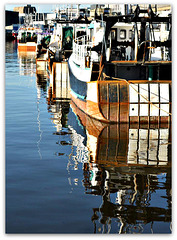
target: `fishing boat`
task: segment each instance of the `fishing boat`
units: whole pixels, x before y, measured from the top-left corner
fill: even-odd
[[[160,17],[155,14],[150,7],[146,10],[141,10],[138,5],[133,14],[117,16],[101,16],[99,20],[98,17],[90,24],[85,32],[73,41],[73,52],[69,59],[68,63],[70,76],[70,93],[72,101],[76,104],[78,108],[91,117],[103,122],[117,123],[144,122],[144,123],[171,122],[171,30],[168,31],[169,35],[167,40],[155,39],[154,28],[154,24],[167,24],[171,29],[171,16],[164,17]],[[160,59],[158,52],[156,48],[161,49]]]
[[[53,34],[51,36],[51,41],[49,46],[52,50],[52,48],[56,49],[60,49],[61,50],[62,48],[66,50],[70,50],[72,49],[73,35],[73,28],[72,24],[56,23],[56,25],[54,29]]]
[[[55,21],[55,25],[53,33],[51,36],[50,42],[48,47],[49,49],[48,51],[51,56],[55,58],[56,61],[64,61],[69,58],[73,50],[73,39],[78,37],[84,32],[88,25],[89,25],[90,21],[86,18],[78,17],[80,18],[67,20],[57,19]]]
[[[36,52],[37,50],[37,46],[40,41],[41,41],[42,37],[42,29],[41,29],[37,27],[33,27],[27,26],[28,27],[23,26],[19,29],[17,38],[18,46],[18,51],[21,52]]]

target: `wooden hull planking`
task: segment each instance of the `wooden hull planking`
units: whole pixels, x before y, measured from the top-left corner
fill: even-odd
[[[132,123],[163,123],[167,123],[171,121],[171,81],[156,81],[152,82],[148,81],[135,81],[131,82],[119,81],[97,81],[87,83],[87,97],[83,100],[76,94],[71,90],[71,98],[76,105],[83,111],[88,115],[98,120],[105,122],[109,122]]]

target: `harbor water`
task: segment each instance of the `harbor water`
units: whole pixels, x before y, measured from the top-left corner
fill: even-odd
[[[171,129],[169,125],[148,127],[123,125],[103,125],[92,120],[80,113],[72,102],[60,99],[53,102],[49,101],[50,80],[47,71],[37,74],[35,54],[18,54],[16,41],[6,43],[5,60],[5,73],[6,149],[6,233],[95,233],[99,234],[106,233],[172,233],[171,220]]]

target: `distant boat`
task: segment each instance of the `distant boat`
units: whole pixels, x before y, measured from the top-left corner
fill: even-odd
[[[171,17],[157,17],[150,8],[146,17],[140,17],[141,10],[137,7],[136,13],[123,16],[105,16],[91,23],[81,35],[73,41],[73,52],[68,61],[70,76],[71,99],[77,106],[77,107],[88,115],[103,122],[142,122],[146,123],[149,122],[171,122],[171,41],[170,37],[171,31],[168,31],[169,37],[166,41],[162,41],[154,39],[152,22],[171,25]],[[152,57],[156,47],[161,47],[161,59],[154,61]]]
[[[37,46],[38,42],[42,39],[41,33],[42,35],[42,29],[35,27],[26,27],[24,26],[19,29],[17,38],[18,46],[18,51],[21,52],[36,52],[37,50]]]

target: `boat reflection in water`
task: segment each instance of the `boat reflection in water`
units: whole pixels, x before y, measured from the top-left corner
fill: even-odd
[[[39,89],[42,90],[43,95],[47,96],[47,92],[49,84],[48,82],[49,78],[47,69],[46,65],[42,66],[42,67],[41,69],[41,65],[36,64],[36,78],[37,88],[38,94],[42,91],[39,91]]]
[[[53,81],[51,85],[51,82],[49,88],[48,86],[47,99],[48,105],[48,109],[51,114],[51,119],[53,123],[54,123],[56,127],[56,132],[53,134],[59,135],[63,128],[67,127],[67,123],[69,110],[70,106],[70,102],[69,98],[63,98],[59,96],[56,93],[56,84],[53,84]]]
[[[20,75],[26,75],[33,76],[36,72],[36,54],[32,52],[18,52],[19,66],[20,71]]]
[[[41,96],[41,94],[45,96],[47,95],[47,91],[49,83],[48,82],[49,79],[47,69],[45,62],[44,62],[42,66],[38,64],[36,64],[36,53],[32,52],[18,52],[19,66],[20,71],[20,75],[28,76],[32,76],[36,75],[36,80],[37,96],[39,100]]]
[[[49,106],[48,104],[48,109],[51,114],[51,119],[55,125],[56,127],[56,132],[54,134],[58,135],[62,134],[61,132],[63,128],[67,127],[67,119],[68,121],[67,115],[69,111],[69,102],[66,102],[57,101],[53,102],[50,102]]]
[[[117,226],[117,232],[122,233],[146,233],[159,232],[159,222],[163,226],[160,232],[171,233],[171,131],[169,124],[147,126],[143,125],[138,126],[133,125],[121,124],[108,125],[97,121],[88,117],[82,112],[71,102],[72,109],[79,119],[82,124],[85,128],[86,136],[86,146],[88,150],[88,161],[82,161],[83,167],[83,185],[85,188],[85,193],[102,197],[102,205],[93,207],[93,214],[91,217],[94,227],[94,233],[98,232],[109,233],[113,227]]]

